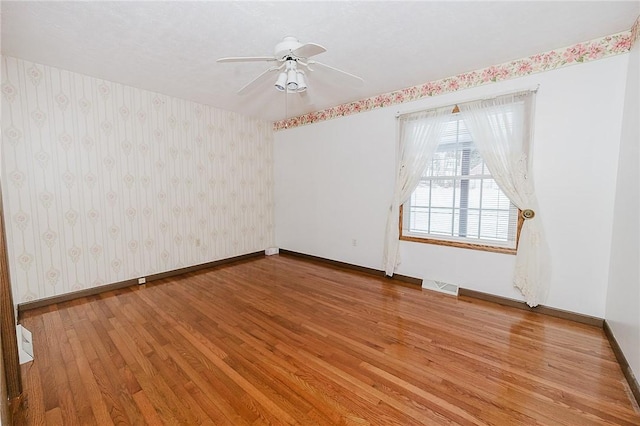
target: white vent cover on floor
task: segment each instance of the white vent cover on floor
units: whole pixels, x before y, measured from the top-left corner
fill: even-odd
[[[16,334],[18,342],[19,364],[22,364],[33,361],[33,344],[32,335],[30,331],[18,324],[16,327]]]
[[[436,291],[448,294],[458,296],[458,286],[453,284],[447,283],[440,281],[424,279],[422,282],[422,288]]]

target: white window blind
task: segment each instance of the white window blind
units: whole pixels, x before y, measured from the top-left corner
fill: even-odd
[[[496,184],[478,151],[463,120],[456,114],[448,121],[443,135],[427,169],[410,199],[403,207],[402,230],[403,236],[501,247],[515,249],[518,223],[518,210]],[[495,125],[511,127],[513,114],[508,114],[509,120]]]

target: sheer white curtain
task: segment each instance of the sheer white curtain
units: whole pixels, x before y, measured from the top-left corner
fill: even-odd
[[[548,292],[551,266],[549,251],[541,222],[531,174],[530,147],[532,140],[533,115],[535,103],[535,92],[529,91],[502,96],[494,99],[471,102],[458,105],[462,116],[480,153],[497,184],[514,205],[523,211],[524,222],[521,231],[516,258],[514,284],[524,295],[526,303],[533,307],[545,301]]]
[[[392,276],[398,263],[399,233],[399,210],[401,205],[407,201],[417,186],[431,159],[438,145],[448,117],[452,114],[450,107],[402,115],[399,119],[399,148],[395,188],[387,223],[383,259],[386,275]]]

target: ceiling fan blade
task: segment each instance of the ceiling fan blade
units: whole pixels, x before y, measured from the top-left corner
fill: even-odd
[[[364,80],[361,78],[355,75],[322,63],[312,60],[310,60],[305,64],[310,71],[314,71],[311,66],[324,69],[329,70],[340,75],[341,79],[344,83],[349,85],[353,87],[362,87],[364,84]]]
[[[272,61],[276,61],[277,59],[271,56],[256,56],[254,57],[228,57],[220,58],[215,61],[220,63],[233,62],[248,62],[263,61],[267,62]]]
[[[270,67],[244,86],[238,90],[237,94],[242,94],[255,85],[266,75],[272,72],[277,71],[283,68],[284,64],[283,65]]]
[[[326,50],[323,46],[313,43],[307,43],[291,51],[292,54],[298,57],[303,58],[308,58],[317,55],[326,51]]]

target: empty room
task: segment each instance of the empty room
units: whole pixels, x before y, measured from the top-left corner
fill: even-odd
[[[7,1],[1,0],[0,317],[1,425],[566,425],[640,425],[640,1]]]

